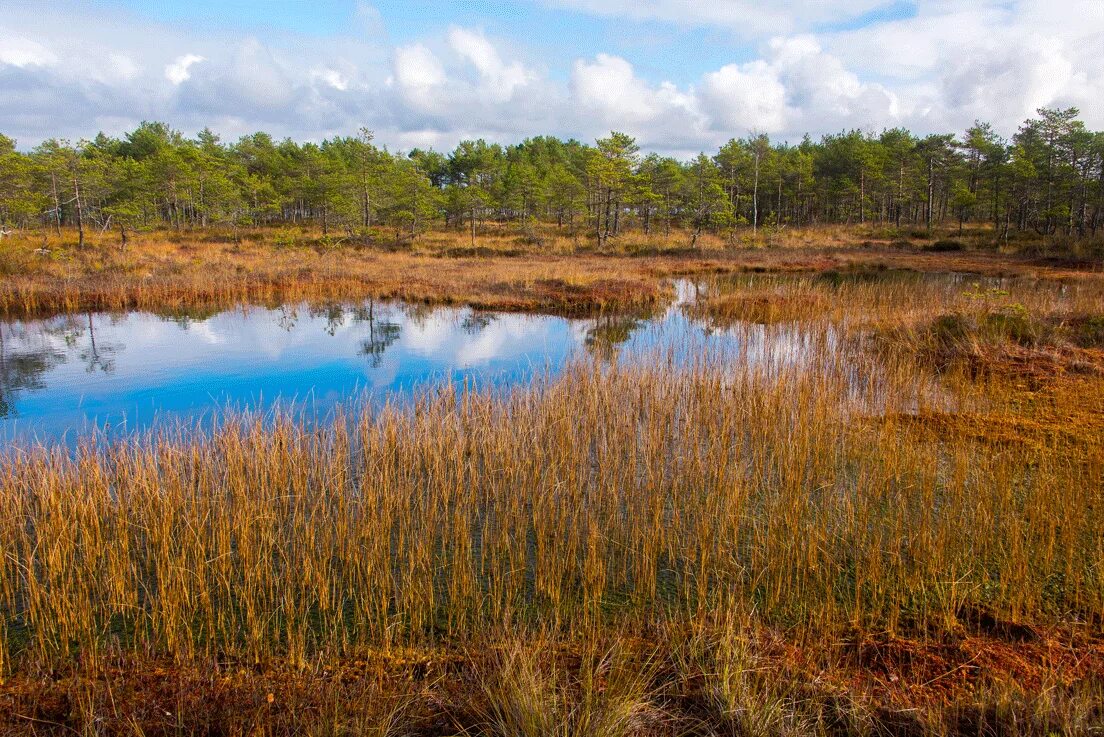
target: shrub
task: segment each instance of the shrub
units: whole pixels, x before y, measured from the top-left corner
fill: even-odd
[[[938,344],[945,345],[959,343],[964,341],[976,332],[976,324],[968,317],[958,313],[939,316],[934,322],[931,329],[933,338]]]
[[[25,254],[17,252],[8,248],[0,248],[0,276],[15,276],[26,272],[26,259]]]
[[[1092,315],[1072,320],[1070,326],[1073,341],[1079,346],[1085,348],[1104,347],[1104,314]]]
[[[926,247],[925,250],[933,252],[957,252],[965,250],[965,245],[960,241],[953,239],[942,239]]]
[[[1030,316],[1025,308],[1019,305],[1014,306],[986,315],[984,319],[984,328],[995,338],[1002,340],[1010,340],[1023,346],[1033,346],[1038,344],[1042,339],[1046,331],[1045,326]]]

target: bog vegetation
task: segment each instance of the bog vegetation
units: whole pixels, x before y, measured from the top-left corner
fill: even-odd
[[[1092,274],[1062,283],[1021,278],[997,283],[861,270],[792,276],[757,274],[709,281],[692,312],[718,329],[774,332],[767,355],[703,353],[688,367],[661,353],[640,368],[581,363],[564,375],[504,393],[443,389],[425,394],[414,409],[351,410],[345,420],[314,428],[290,418],[233,418],[210,437],[176,430],[118,445],[88,440],[76,454],[46,447],[8,450],[0,476],[2,665],[11,724],[31,734],[78,728],[111,734],[224,733],[579,735],[981,733],[1091,734],[1104,716],[1104,566],[1104,331],[1104,287]]]
[[[480,140],[462,142],[449,154],[417,149],[402,155],[374,146],[371,133],[302,144],[257,133],[227,145],[207,129],[192,140],[160,123],[146,123],[119,140],[105,135],[75,143],[50,139],[28,152],[18,151],[11,140],[0,135],[0,224],[4,231],[73,227],[82,246],[89,231],[113,231],[124,246],[132,231],[162,226],[178,229],[292,224],[317,226],[327,238],[413,240],[436,222],[469,231],[473,246],[480,222],[514,222],[527,233],[538,220],[588,235],[601,248],[629,227],[670,236],[672,227],[685,229],[694,245],[703,232],[721,232],[744,225],[752,230],[835,223],[933,227],[945,223],[990,223],[1000,240],[1020,231],[1077,237],[1095,234],[1104,221],[1104,134],[1088,131],[1073,109],[1043,109],[1007,141],[980,122],[961,135],[918,136],[898,128],[873,135],[854,130],[792,145],[772,143],[765,135],[730,141],[712,156],[704,153],[688,162],[641,152],[633,137],[616,132],[592,145],[542,136],[506,147]]]

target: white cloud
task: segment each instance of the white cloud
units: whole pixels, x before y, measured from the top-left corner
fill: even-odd
[[[1078,105],[1089,126],[1104,127],[1104,55],[1099,54],[1099,40],[1104,34],[1104,2],[1073,0],[1003,2],[984,0],[972,4],[920,1],[915,17],[822,37],[824,46],[855,74],[876,76],[901,100],[906,123],[927,130],[956,130],[976,119],[990,120],[1007,134],[1013,132],[1017,124],[1043,106]]]
[[[714,127],[732,130],[746,130],[755,129],[772,134],[784,130],[787,118],[786,89],[778,77],[776,70],[764,61],[759,60],[741,65],[730,64],[704,76],[701,91],[703,103],[712,116]]]
[[[444,69],[437,57],[427,48],[419,43],[415,45],[397,48],[395,54],[395,67],[396,77],[400,85],[410,88],[423,89],[443,84],[446,80]]]
[[[332,69],[324,69],[319,71],[317,77],[334,89],[343,92],[349,90],[349,81],[344,75],[337,71]]]
[[[205,57],[195,54],[190,53],[181,56],[165,67],[165,78],[175,85],[179,85],[191,78],[190,68],[194,65],[206,61]]]
[[[793,138],[809,130],[832,131],[855,125],[896,125],[902,113],[897,97],[877,84],[862,82],[855,74],[845,69],[839,59],[825,52],[811,36],[773,39],[767,46],[764,58],[742,64],[730,64],[704,74],[698,84],[681,89],[667,82],[652,86],[638,77],[632,65],[622,58],[601,54],[593,60],[579,60],[575,65],[572,77],[572,92],[577,103],[609,127],[625,128],[647,139],[650,145],[691,152],[695,148],[708,148],[730,137],[755,131]]]
[[[0,64],[13,66],[21,68],[32,66],[47,66],[57,63],[57,57],[49,48],[35,41],[22,37],[7,34],[0,28]]]
[[[606,54],[598,54],[594,60],[576,60],[572,76],[573,91],[580,104],[596,112],[608,121],[619,121],[626,124],[644,122],[656,116],[659,111],[657,94],[635,75],[633,67],[627,60]]]
[[[134,60],[125,54],[117,53],[110,53],[107,58],[111,70],[114,76],[122,80],[130,80],[136,77],[141,70]]]
[[[480,89],[493,99],[502,102],[510,99],[518,88],[534,80],[536,75],[519,62],[505,63],[496,48],[482,33],[454,26],[448,33],[449,45],[458,55],[472,64],[478,72],[481,78]]]
[[[1088,88],[1091,82],[1077,73],[1060,43],[1052,39],[1034,38],[1022,48],[1005,50],[995,49],[988,55],[968,56],[953,60],[940,75],[938,93],[950,108],[970,113],[979,118],[995,117],[1017,119],[1029,116],[1037,109],[1063,97],[1065,91]]]
[[[585,125],[581,126],[591,138],[615,128],[639,137],[643,146],[688,151],[697,147],[696,141],[702,139],[701,132],[707,124],[698,107],[698,101],[692,89],[682,90],[667,81],[653,86],[637,76],[632,65],[623,58],[600,53],[594,60],[579,60],[575,63],[571,78],[571,109],[584,114]]]
[[[481,105],[504,103],[512,99],[517,92],[536,79],[536,74],[518,61],[505,61],[496,46],[480,32],[454,26],[448,32],[443,53],[448,57],[448,66],[435,51],[421,43],[401,47],[395,50],[392,80],[400,95],[400,101],[424,112],[440,114],[465,112],[473,101]]]
[[[563,95],[554,85],[516,59],[507,58],[500,47],[479,31],[454,27],[443,37],[401,47],[395,51],[385,99],[389,122],[398,127],[395,141],[399,146],[446,147],[465,137],[487,137],[497,139],[515,139],[538,130],[547,130],[549,116]]]
[[[363,0],[358,0],[354,13],[354,21],[361,33],[367,37],[381,37],[386,35],[386,29],[381,12],[373,5]]]
[[[816,40],[809,36],[786,39],[774,39],[769,43],[771,65],[787,92],[787,104],[797,114],[790,127],[810,129],[814,125],[830,131],[845,127],[857,127],[895,125],[900,122],[901,109],[897,96],[878,84],[861,81],[855,73],[847,69],[837,57],[824,51]]]
[[[401,98],[416,108],[423,109],[432,109],[437,98],[436,90],[445,84],[447,79],[443,65],[434,53],[421,43],[400,47],[395,50],[393,65],[394,74],[390,81],[397,83]]]
[[[837,31],[816,30],[819,23],[858,16],[886,4],[877,0],[810,3],[782,0],[760,17],[777,19],[777,28],[749,18],[749,2],[684,3],[673,0],[548,0],[555,6],[669,23],[672,28],[707,24],[733,54],[693,73],[664,67],[663,48],[651,49],[644,59],[615,48],[602,49],[543,68],[531,60],[547,58],[533,40],[491,36],[478,29],[456,27],[391,46],[379,12],[363,2],[346,35],[324,37],[297,34],[245,36],[237,32],[164,25],[116,12],[89,13],[67,0],[52,0],[43,7],[6,9],[0,36],[0,130],[29,146],[49,136],[84,137],[101,130],[118,135],[144,119],[163,120],[190,133],[209,125],[229,139],[261,128],[279,136],[314,139],[351,133],[367,124],[380,142],[400,149],[418,146],[450,147],[463,137],[484,137],[507,142],[542,133],[591,139],[616,128],[636,135],[645,148],[687,155],[755,130],[790,140],[855,127],[907,126],[919,132],[962,130],[976,118],[990,120],[1007,136],[1040,105],[1078,105],[1089,126],[1104,129],[1104,57],[1097,48],[1104,33],[1104,4],[1098,0],[980,0],[971,3],[919,0],[911,17]]]

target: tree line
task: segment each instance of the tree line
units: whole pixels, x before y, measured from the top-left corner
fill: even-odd
[[[925,227],[989,223],[1000,238],[1015,230],[1075,237],[1094,235],[1104,223],[1104,133],[1088,130],[1076,109],[1041,109],[1007,141],[988,124],[977,122],[961,136],[942,134],[918,136],[898,127],[875,134],[855,130],[790,144],[773,142],[764,134],[731,140],[711,156],[703,153],[688,161],[642,152],[633,137],[616,132],[592,145],[543,135],[508,147],[480,140],[463,141],[450,153],[418,149],[402,154],[375,145],[371,131],[305,144],[257,133],[226,144],[208,129],[191,139],[163,123],[145,123],[118,139],[103,134],[74,143],[53,138],[29,151],[20,151],[13,140],[0,134],[0,234],[36,228],[45,233],[74,227],[80,246],[91,229],[116,232],[124,246],[132,232],[153,228],[191,229],[299,224],[321,228],[324,237],[359,237],[390,229],[397,240],[413,239],[436,223],[470,232],[473,243],[481,222],[515,223],[523,230],[542,223],[592,236],[600,247],[630,228],[669,236],[673,227],[688,230],[694,243],[703,232],[742,228],[753,230],[832,223]]]

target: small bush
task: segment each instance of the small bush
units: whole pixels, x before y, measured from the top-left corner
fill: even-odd
[[[0,276],[14,276],[26,273],[27,269],[27,254],[6,248],[0,248]]]
[[[931,329],[933,339],[939,344],[945,345],[963,342],[976,332],[976,326],[973,320],[962,314],[955,313],[938,317],[934,322]]]
[[[1073,342],[1083,348],[1095,348],[1104,347],[1104,314],[1074,319],[1069,326]]]
[[[926,247],[925,250],[932,252],[957,252],[965,250],[965,245],[960,241],[953,239],[942,239]]]
[[[1016,306],[986,315],[984,322],[984,327],[993,337],[1003,340],[1009,340],[1024,346],[1036,346],[1042,339],[1046,331],[1043,324],[1033,319],[1023,307]]]
[[[300,245],[300,235],[288,228],[283,228],[278,230],[271,240],[272,245],[277,248],[292,248]]]

